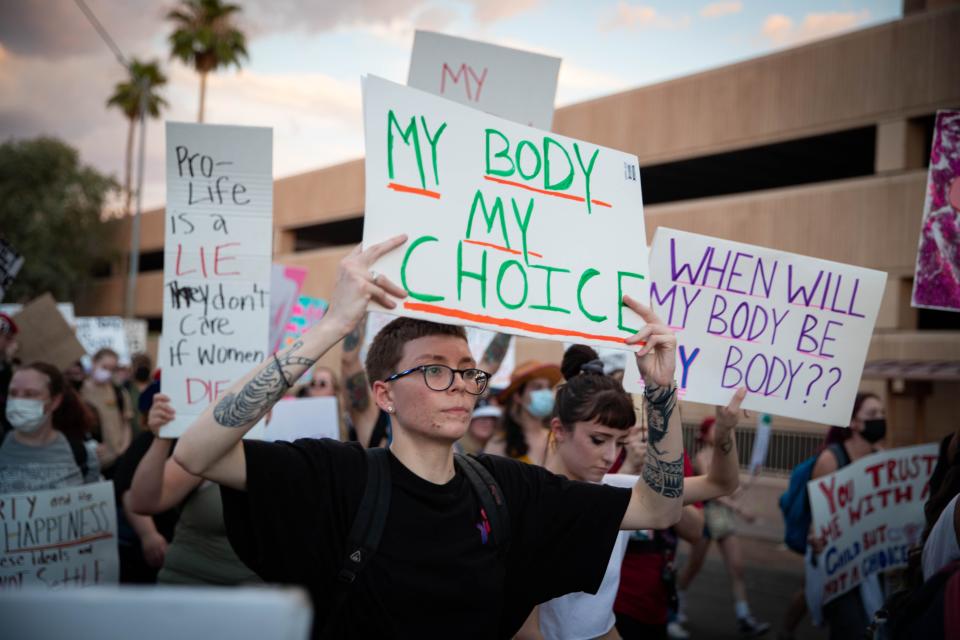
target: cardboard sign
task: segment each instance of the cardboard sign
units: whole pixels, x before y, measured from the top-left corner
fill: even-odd
[[[56,308],[65,321],[72,330],[76,328],[76,317],[73,303],[56,303]],[[12,317],[18,314],[22,310],[24,305],[20,304],[2,304],[0,307],[0,312],[6,313]]]
[[[912,306],[960,312],[960,111],[938,111],[932,145],[922,225],[920,236],[912,299]]]
[[[365,81],[366,185],[364,241],[365,247],[401,233],[408,234],[408,243],[373,265],[410,293],[394,313],[440,322],[455,323],[540,338],[626,348],[623,341],[643,324],[640,318],[619,303],[625,292],[644,301],[648,296],[647,255],[637,157],[518,125],[422,92],[370,76]]]
[[[416,31],[407,85],[525,125],[546,130],[551,128],[558,77],[561,60],[557,58],[426,31]]]
[[[339,415],[337,397],[303,398],[291,398],[282,400],[273,407],[270,418],[265,426],[262,438],[269,441],[293,441],[300,438],[321,438],[340,439]]]
[[[0,238],[0,301],[4,299],[5,292],[10,286],[24,264],[25,258],[16,252],[12,246],[2,238]]]
[[[77,338],[84,347],[87,355],[91,357],[99,350],[103,348],[109,348],[116,352],[119,364],[129,364],[131,354],[127,341],[127,329],[123,318],[110,316],[106,317],[76,317],[76,330]]]
[[[293,308],[296,304],[307,272],[304,268],[286,266],[273,263],[271,273],[270,347],[273,353],[280,349],[290,316]]]
[[[22,362],[28,363],[36,361],[47,362],[63,370],[78,361],[87,352],[78,340],[73,329],[59,312],[51,294],[47,293],[25,305],[14,318],[19,328],[17,339],[19,345],[18,356]]]
[[[926,444],[889,450],[869,455],[829,475],[808,482],[808,492],[813,519],[813,534],[826,538],[827,544],[816,563],[817,583],[823,583],[823,604],[832,600],[860,584],[864,578],[876,573],[906,566],[910,547],[921,543],[921,535],[925,524],[923,506],[928,497],[928,484],[938,457],[937,444]]]
[[[684,400],[726,406],[741,385],[749,389],[742,408],[832,425],[848,425],[886,279],[886,273],[661,227],[656,231],[651,256],[651,305],[662,321],[678,332],[677,380]],[[643,388],[635,360],[628,360],[624,381],[626,390],[636,392]]]
[[[35,588],[55,590],[117,583],[119,574],[116,513],[113,482],[101,482],[82,486],[0,496],[0,529],[3,535],[0,544],[0,592],[12,592]]]
[[[159,354],[164,393],[170,395],[177,418],[162,431],[164,437],[175,437],[181,434],[209,404],[217,400],[233,382],[263,360],[269,351],[270,296],[272,236],[272,131],[267,128],[166,123],[167,159],[163,323],[164,350]]]
[[[492,388],[503,388],[509,386],[511,374],[516,366],[516,342],[512,338],[499,368],[491,379],[488,386]],[[495,336],[495,332],[473,327],[466,327],[467,340],[472,355],[476,362],[480,362],[486,350]],[[363,344],[360,353],[361,362],[365,362],[367,351],[371,342],[378,332],[395,317],[385,313],[375,312],[368,312]]]
[[[139,319],[124,318],[123,323],[128,352],[132,356],[143,353],[147,353],[148,349],[147,340],[148,328],[147,320]]]

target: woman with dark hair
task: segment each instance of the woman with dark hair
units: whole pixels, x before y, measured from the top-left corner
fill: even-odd
[[[6,419],[15,430],[5,437],[0,448],[0,493],[40,490],[76,486],[99,479],[99,469],[95,456],[88,455],[83,440],[90,430],[93,416],[57,368],[47,363],[36,362],[16,370],[11,380],[6,408]]]
[[[620,382],[603,374],[603,364],[593,349],[583,345],[575,345],[565,352],[561,368],[566,382],[557,388],[554,414],[550,422],[549,446],[544,466],[547,470],[572,480],[631,487],[638,481],[635,475],[609,475],[608,471],[620,457],[626,447],[628,462],[623,468],[650,474],[650,469],[643,468],[647,442],[640,443],[643,428],[636,426],[637,417],[632,398],[624,390]],[[614,607],[620,582],[621,564],[631,542],[632,531],[620,531],[597,594],[573,593],[548,601],[535,610],[525,628],[525,637],[535,637],[537,632],[550,639],[571,638],[666,637],[666,615],[658,625],[647,625],[615,616]],[[738,481],[737,455],[730,433],[726,431],[730,447],[718,452],[718,461],[711,476],[683,479],[684,502],[689,503],[729,493],[734,490]],[[684,507],[677,529],[696,530],[702,527],[702,519],[695,507]],[[731,427],[736,421],[736,408],[730,412],[733,417]],[[658,443],[654,437],[649,446],[656,447]]]
[[[554,411],[554,396],[553,387],[562,379],[561,370],[555,365],[532,361],[516,368],[511,376],[511,384],[497,396],[497,400],[504,408],[501,430],[487,445],[485,452],[508,457],[532,464],[542,465],[546,454],[549,431],[545,422]]]
[[[886,436],[886,423],[883,403],[876,394],[861,392],[856,397],[849,426],[846,430],[847,436],[839,444],[825,445],[818,457],[811,475],[811,480],[833,473],[839,469],[877,450],[877,445]],[[821,607],[819,601],[810,599],[813,592],[821,593],[823,589],[811,589],[812,575],[808,570],[806,577],[808,604],[813,621],[819,625],[822,619],[829,627],[830,638],[845,638],[862,636],[874,614],[883,604],[883,597],[876,574],[864,579],[861,584]],[[806,567],[821,553],[824,544],[822,540],[811,535]]]

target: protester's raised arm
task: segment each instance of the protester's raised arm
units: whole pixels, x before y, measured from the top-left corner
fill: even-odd
[[[329,310],[323,319],[287,350],[269,355],[261,364],[232,386],[216,404],[209,406],[180,439],[174,451],[174,459],[190,473],[238,489],[244,489],[246,484],[246,462],[241,442],[243,435],[263,417],[303,373],[353,328],[363,315],[369,302],[373,300],[388,308],[395,308],[394,297],[405,298],[406,292],[381,274],[372,273],[369,268],[379,258],[404,243],[407,236],[400,235],[363,250],[359,246],[341,261]]]
[[[645,384],[644,394],[648,433],[648,445],[640,478],[633,489],[633,495],[621,524],[621,529],[629,530],[644,529],[665,529],[677,523],[682,514],[683,480],[683,460],[682,429],[679,423],[679,416],[674,416],[677,399],[677,392],[675,380],[677,336],[647,307],[640,304],[628,296],[624,296],[624,304],[641,316],[647,324],[626,342],[632,345],[644,342],[643,346],[636,354],[637,363]]]
[[[341,352],[341,377],[344,381],[344,398],[351,421],[357,434],[357,440],[367,448],[379,414],[379,408],[373,400],[369,381],[364,366],[360,359],[360,349],[364,340],[366,320],[365,315],[344,339]]]
[[[734,434],[734,430],[738,421],[741,404],[746,395],[746,388],[740,388],[735,393],[727,407],[717,407],[717,416],[715,424],[714,446],[706,475],[687,478],[684,484],[684,504],[690,504],[731,495],[736,491],[739,485],[739,463]]]

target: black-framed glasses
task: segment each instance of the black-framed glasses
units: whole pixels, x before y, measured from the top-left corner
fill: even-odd
[[[473,395],[480,395],[486,389],[490,376],[487,372],[476,368],[460,369],[455,369],[442,364],[429,364],[415,367],[394,374],[385,379],[384,382],[390,382],[419,371],[422,373],[426,386],[435,391],[445,391],[453,385],[455,375],[459,373],[464,383],[464,390]]]

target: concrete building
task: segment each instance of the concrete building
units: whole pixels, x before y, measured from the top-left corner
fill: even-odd
[[[887,271],[889,277],[869,354],[863,387],[881,392],[888,405],[891,445],[930,441],[958,428],[960,387],[960,315],[912,309],[910,298],[935,111],[960,107],[960,8],[956,2],[906,1],[904,19],[754,59],[562,108],[555,113],[554,131],[639,156],[648,234],[661,225]],[[327,297],[337,261],[361,238],[364,203],[364,165],[361,159],[275,181],[275,262],[309,268],[305,294]],[[160,331],[164,210],[144,214],[135,315],[149,319],[152,332]],[[126,270],[122,260],[77,307],[82,315],[122,314]],[[520,338],[518,360],[537,358],[560,360],[561,344]],[[824,428],[776,417],[775,429],[822,434]],[[129,223],[119,222],[116,231],[118,249],[129,250]],[[690,405],[684,419],[691,423],[710,408]]]

